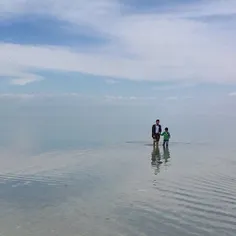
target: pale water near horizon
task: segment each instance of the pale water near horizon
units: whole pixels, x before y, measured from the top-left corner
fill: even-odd
[[[214,114],[194,116],[189,110],[172,107],[168,110],[161,110],[165,117],[161,117],[162,126],[169,126],[172,137],[169,149],[164,151],[161,146],[154,151],[150,137],[152,107],[104,107],[92,108],[78,107],[73,100],[63,105],[58,101],[52,104],[33,101],[1,102],[0,125],[0,236],[7,236],[121,236],[223,236],[235,236],[236,228],[236,181],[235,119],[227,113],[215,116]],[[157,163],[160,158],[162,163]]]

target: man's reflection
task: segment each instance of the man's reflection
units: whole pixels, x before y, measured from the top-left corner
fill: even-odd
[[[152,166],[155,167],[155,175],[160,172],[160,164],[162,163],[161,161],[161,157],[160,150],[158,145],[154,145],[153,148],[151,162]]]
[[[159,146],[153,145],[153,149],[151,155],[151,164],[154,168],[155,166],[155,175],[160,172],[160,166],[163,162],[161,161],[161,157],[163,157],[164,162],[167,163],[169,161],[170,157],[170,152],[168,147],[163,147],[163,153],[161,154]]]
[[[151,158],[152,162],[152,165],[156,165],[159,161],[160,163],[161,157],[159,146],[155,146],[154,144],[152,154],[152,160]]]

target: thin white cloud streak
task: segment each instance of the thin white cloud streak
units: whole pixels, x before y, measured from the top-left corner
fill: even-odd
[[[227,95],[231,96],[236,96],[236,92],[232,92]]]
[[[83,94],[71,93],[27,93],[0,93],[0,101],[5,103],[10,104],[9,102],[32,102],[32,104],[36,105],[40,102],[44,102],[47,105],[45,101],[50,100],[50,102],[54,101],[54,102],[62,104],[67,101],[70,101],[70,104],[73,104],[79,107],[96,106],[94,107],[101,106],[111,105],[126,106],[140,106],[144,105],[147,106],[151,106],[154,104],[158,103],[162,100],[165,100],[156,97],[124,96],[119,95],[93,96],[88,96]]]
[[[183,17],[195,17],[220,15],[224,16],[236,13],[236,1],[206,1],[201,4],[195,4],[187,7],[163,14],[137,14],[127,13],[122,16],[121,12],[124,7],[114,0],[87,1],[83,0],[57,1],[48,0],[38,1],[23,1],[3,0],[0,6],[0,15],[9,18],[31,13],[52,16],[73,23],[73,27],[83,25],[110,39],[110,43],[86,53],[82,53],[66,47],[28,46],[0,43],[0,72],[3,65],[7,65],[11,72],[14,67],[14,73],[22,73],[30,68],[75,71],[97,75],[137,80],[174,80],[188,82],[236,82],[236,49],[235,44],[232,40],[232,35],[236,36],[234,32],[225,29],[209,23],[191,20]],[[21,75],[19,79],[23,79]]]
[[[155,100],[158,98],[154,97],[145,97],[129,96],[118,96],[106,95],[105,98],[107,100],[124,100],[126,101],[131,100],[129,101],[135,100],[139,101],[141,100],[145,100],[149,101],[151,100]]]
[[[61,98],[65,97],[70,98],[74,98],[90,100],[97,101],[95,100],[108,101],[125,101],[123,102],[132,101],[138,101],[136,102],[145,101],[153,101],[157,100],[157,97],[148,97],[142,96],[144,97],[136,96],[116,96],[112,95],[100,96],[88,96],[83,94],[77,93],[0,93],[0,98],[7,99],[24,99],[24,100],[28,99],[32,99],[51,98]]]
[[[118,83],[118,81],[116,80],[109,79],[105,81],[107,84],[113,85]]]
[[[194,83],[179,83],[181,84],[162,85],[156,86],[152,88],[153,90],[158,91],[166,91],[171,90],[182,89],[186,89],[195,87],[197,85]]]
[[[88,96],[78,93],[35,93],[31,92],[33,93],[0,93],[0,98],[11,98],[16,99],[21,98],[26,99],[45,98],[51,98],[66,97],[83,98],[88,98],[86,99],[92,98],[92,96]]]
[[[21,85],[21,86],[34,82],[43,80],[43,78],[39,76],[25,74],[24,76],[26,76],[25,78],[21,78],[13,79],[11,80],[11,84],[16,85]]]
[[[115,101],[132,102],[137,102],[138,104],[142,101],[151,102],[170,100],[179,100],[183,101],[186,100],[193,99],[193,97],[189,97],[183,96],[179,97],[173,96],[165,97],[145,96],[129,96],[115,95],[95,96],[88,96],[83,94],[77,93],[0,93],[0,99],[15,99],[30,100],[34,99],[55,98],[74,98],[81,99],[89,101],[99,101],[97,100],[104,101],[112,102]]]
[[[35,97],[35,95],[33,94],[29,94],[25,93],[21,94],[9,93],[2,93],[4,94],[0,94],[0,99],[31,99]]]

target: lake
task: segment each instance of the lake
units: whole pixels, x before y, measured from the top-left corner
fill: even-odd
[[[8,111],[1,114],[0,185],[0,235],[7,236],[43,236],[73,236],[77,235],[116,236],[126,235],[133,236],[154,236],[158,235],[173,236],[220,236],[224,235],[234,236],[236,231],[236,189],[235,185],[236,175],[236,162],[235,155],[236,149],[231,143],[235,139],[225,140],[215,137],[215,126],[208,122],[199,132],[197,124],[191,125],[191,120],[183,117],[179,117],[177,129],[174,122],[170,123],[173,138],[168,149],[158,148],[153,148],[150,133],[152,123],[140,122],[140,117],[134,122],[124,123],[124,116],[121,122],[117,122],[109,115],[105,123],[96,113],[88,120],[70,112],[57,114],[53,111],[36,112],[35,108],[25,110],[21,107],[17,112],[10,106]]]

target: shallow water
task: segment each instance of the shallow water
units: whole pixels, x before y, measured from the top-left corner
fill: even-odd
[[[164,150],[161,146],[155,150],[147,142],[132,142],[102,148],[65,150],[27,154],[5,149],[1,150],[0,161],[0,235],[23,236],[31,235],[38,236],[46,235],[53,236],[95,235],[100,236],[112,235],[149,236],[159,235],[172,236],[202,235],[227,236],[235,235],[236,229],[236,171],[235,148],[230,148],[201,143],[171,143],[169,149]]]

